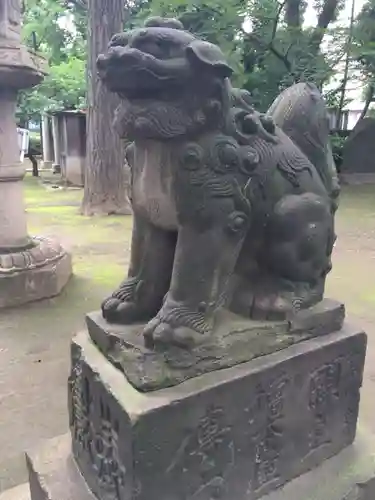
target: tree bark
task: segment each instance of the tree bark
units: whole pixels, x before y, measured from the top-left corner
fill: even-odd
[[[39,176],[38,163],[38,162],[32,153],[29,152],[27,156],[32,164],[32,174],[34,177],[38,177]]]
[[[285,6],[285,21],[288,27],[295,28],[300,28],[302,23],[302,17],[301,6],[302,0],[287,0]]]
[[[349,79],[349,71],[351,52],[352,45],[353,31],[355,12],[355,0],[352,0],[351,13],[349,30],[346,53],[344,72],[343,76],[342,83],[340,90],[340,99],[337,111],[336,118],[336,130],[340,129],[343,110],[348,79]]]
[[[325,34],[330,23],[335,20],[337,10],[339,6],[340,0],[325,0],[323,4],[322,8],[318,17],[317,25],[312,34],[311,39],[311,47],[314,53],[318,53],[322,41]]]
[[[121,140],[112,127],[115,110],[119,103],[118,96],[109,92],[98,77],[96,66],[96,61],[99,54],[106,51],[112,35],[123,30],[124,8],[124,0],[88,0],[88,61],[87,70],[88,86],[87,147],[87,163],[85,171],[85,180],[84,195],[81,208],[84,215],[130,214],[130,205],[126,194],[127,176],[124,164],[124,152]]]

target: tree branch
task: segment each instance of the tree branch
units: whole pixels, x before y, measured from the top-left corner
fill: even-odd
[[[311,46],[315,52],[318,52],[325,33],[330,23],[335,19],[337,10],[340,0],[325,0],[321,11],[318,17],[317,25],[313,32],[311,36]]]
[[[291,74],[292,71],[292,64],[288,58],[288,55],[290,48],[289,46],[287,53],[283,54],[280,50],[275,47],[274,43],[276,36],[277,32],[277,28],[280,20],[281,14],[286,4],[287,0],[283,0],[279,4],[273,24],[271,35],[271,38],[269,42],[264,41],[254,33],[246,34],[247,38],[251,41],[255,43],[263,49],[269,50],[273,54],[281,61],[282,61],[286,68]]]
[[[273,39],[270,43],[265,42],[260,38],[256,35],[252,33],[248,34],[247,35],[248,39],[258,45],[260,48],[268,50],[278,58],[278,59],[282,61],[286,68],[289,72],[292,72],[292,65],[287,56],[286,56],[275,47],[273,43]]]
[[[286,4],[287,0],[284,0],[279,4],[273,26],[271,38],[271,42],[272,44],[276,36],[278,24],[279,24],[281,14]]]
[[[363,119],[364,119],[369,109],[371,103],[373,102],[374,98],[375,89],[373,84],[369,84],[369,85],[366,91],[366,98],[365,102],[364,107],[359,118],[358,119],[357,123]]]

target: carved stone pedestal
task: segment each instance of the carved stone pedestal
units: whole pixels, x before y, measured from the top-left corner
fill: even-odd
[[[71,257],[58,242],[39,237],[30,239],[30,245],[23,250],[0,253],[0,308],[16,306],[41,299],[58,295],[66,284],[71,275],[72,269]]]
[[[138,392],[115,367],[102,355],[86,333],[79,334],[72,343],[72,369],[69,387],[70,417],[73,456],[91,491],[101,500],[173,500],[188,499],[255,500],[315,467],[353,442],[355,435],[367,335],[347,325],[340,330],[322,337],[305,341],[280,351],[231,368],[205,374],[171,388],[145,393]],[[65,470],[67,485],[76,472],[66,472],[69,459],[69,447],[65,437],[63,453],[49,454],[55,458],[56,481],[47,481],[48,469],[36,460],[29,459],[32,481],[32,500],[62,500],[71,496],[53,496],[53,488],[63,483],[61,471]],[[49,496],[41,496],[37,481],[42,482]],[[89,496],[76,497],[86,500]]]
[[[143,394],[136,391],[121,373],[113,371],[84,333],[76,338],[72,347],[72,374],[70,382],[70,414],[74,453],[79,467],[92,491],[101,499],[177,500],[181,498],[207,500],[218,498],[225,500],[255,499],[314,467],[354,441],[366,344],[366,335],[345,326],[341,331],[316,339],[307,341],[281,351],[229,369],[209,373],[173,388]]]

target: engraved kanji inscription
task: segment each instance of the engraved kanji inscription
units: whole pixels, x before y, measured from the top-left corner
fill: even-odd
[[[361,385],[363,354],[353,354],[345,356],[339,356],[317,369],[310,375],[308,408],[313,418],[312,426],[309,432],[309,449],[313,450],[330,443],[332,439],[332,432],[337,430],[337,426],[341,425],[343,433],[348,435],[353,434],[357,418],[360,394],[358,389]],[[340,425],[337,418],[338,413],[343,415]]]
[[[221,498],[227,475],[234,464],[234,445],[231,435],[231,428],[225,422],[224,409],[210,406],[200,420],[196,429],[186,437],[175,455],[167,472],[175,477],[176,483],[181,485],[186,499],[197,500],[209,498],[213,500]]]
[[[91,437],[91,432],[89,416],[90,396],[88,380],[83,375],[81,363],[77,362],[73,366],[72,371],[72,375],[69,382],[70,388],[71,399],[70,424],[74,441],[85,451],[89,451],[89,445]]]
[[[328,423],[333,408],[339,396],[339,389],[341,370],[341,360],[336,360],[324,365],[311,374],[309,392],[309,400],[308,405],[310,410],[314,417],[313,426],[309,434],[309,449],[315,449],[330,442],[330,435]]]
[[[280,456],[283,446],[283,419],[285,416],[285,392],[288,385],[288,379],[283,376],[273,381],[267,389],[263,389],[263,395],[261,405],[261,411],[264,416],[264,425],[262,430],[258,437],[255,449],[255,466],[253,487],[257,490],[273,482],[279,478],[281,474],[279,467]]]
[[[104,490],[113,495],[114,500],[121,499],[120,490],[125,486],[126,474],[126,469],[122,464],[119,456],[118,443],[119,423],[116,419],[112,419],[111,415],[110,408],[101,401],[100,406],[101,426],[96,432],[94,429],[93,454],[92,452],[93,467],[97,475],[99,484]]]
[[[88,378],[84,375],[80,361],[76,360],[73,364],[71,376],[69,381],[71,405],[70,414],[70,424],[74,446],[76,453],[90,463],[100,489],[103,493],[103,500],[119,500],[123,498],[121,491],[125,487],[126,475],[126,469],[122,462],[119,452],[119,438],[120,424],[118,420],[112,416],[109,406],[101,399],[97,402],[92,395]]]

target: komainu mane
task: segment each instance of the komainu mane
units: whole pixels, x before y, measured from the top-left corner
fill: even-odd
[[[134,216],[130,265],[127,277],[119,287],[102,305],[103,315],[110,322],[129,324],[148,321],[143,334],[149,347],[176,344],[188,348],[207,340],[214,330],[217,311],[225,308],[243,317],[266,320],[284,319],[322,300],[326,277],[331,268],[331,254],[335,239],[334,218],[339,190],[329,142],[329,131],[325,103],[313,84],[301,83],[284,90],[265,115],[253,109],[250,96],[246,91],[232,88],[229,79],[232,71],[220,49],[184,30],[178,20],[153,18],[144,27],[113,37],[107,54],[98,58],[99,74],[107,87],[122,98],[115,120],[117,131],[133,143],[127,153],[132,172],[132,201]]]

